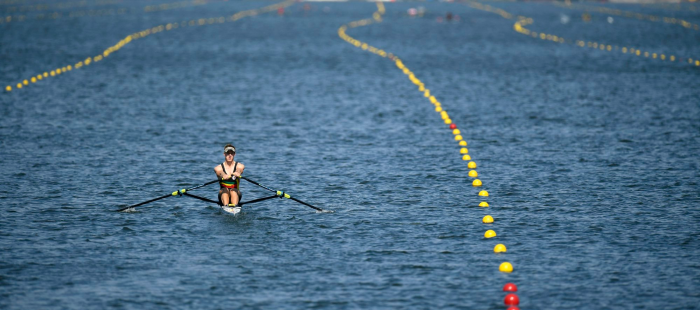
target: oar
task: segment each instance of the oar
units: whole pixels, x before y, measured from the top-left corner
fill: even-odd
[[[290,195],[282,191],[277,191],[269,188],[261,184],[246,177],[241,176],[241,178],[253,184],[272,192],[275,192],[278,197],[291,199],[297,202],[312,208],[318,211],[319,211],[323,212],[324,210],[320,208],[314,206],[295,198],[290,196]]]
[[[126,210],[130,208],[133,208],[153,202],[159,200],[173,196],[176,196],[180,194],[184,194],[187,191],[189,191],[203,187],[214,183],[219,182],[219,179],[197,186],[188,189],[184,189],[177,191],[173,192],[173,193],[156,198],[143,202],[123,208],[122,208],[116,211],[119,212]]]
[[[191,197],[202,200],[208,202],[213,203],[218,205],[219,203],[220,202],[216,201],[203,197],[195,195],[188,193],[184,192],[183,195]]]
[[[279,198],[279,196],[275,195],[272,196],[255,199],[250,201],[244,202],[239,203],[239,206],[244,206],[242,205],[254,203],[266,200],[274,198]]]

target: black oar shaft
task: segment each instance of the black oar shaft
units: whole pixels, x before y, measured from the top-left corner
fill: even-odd
[[[211,181],[201,185],[187,189],[189,191],[197,189],[214,183],[219,182],[218,178],[217,180]]]
[[[277,191],[267,187],[257,182],[245,177],[241,176],[241,178],[253,184],[272,192],[274,192],[280,197],[288,198],[293,200],[297,202],[312,208],[318,211],[324,211],[324,210],[297,199],[283,192]]]
[[[324,210],[317,207],[311,205],[307,203],[297,199],[293,197],[290,197],[288,198],[297,202],[312,208],[318,211],[322,211]]]
[[[241,176],[241,178],[253,184],[265,189],[269,191],[277,193],[276,192],[278,191],[269,188],[261,184],[246,177]]]
[[[133,205],[119,209],[117,212],[120,212],[128,209],[137,207],[143,205],[172,196],[174,196],[173,194],[177,195],[177,190],[176,192],[156,198],[143,202]],[[198,186],[192,187],[188,189],[181,191],[183,193],[209,185],[214,183],[219,182],[218,178],[217,180],[211,181]]]
[[[243,202],[239,203],[239,206],[241,206],[245,204],[249,204],[258,202],[274,198],[278,198],[280,196],[274,195],[273,196],[265,197],[249,201],[245,202]]]
[[[183,195],[198,199],[208,202],[213,203],[218,205],[219,203],[220,202],[216,201],[203,197],[187,193],[183,193]]]
[[[146,204],[172,196],[173,195],[169,194],[161,197],[156,198],[143,202],[130,206],[117,210],[118,212],[123,211],[127,209],[137,207]]]

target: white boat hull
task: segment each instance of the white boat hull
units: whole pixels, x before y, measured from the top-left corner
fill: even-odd
[[[222,210],[227,213],[234,215],[240,213],[241,209],[242,208],[238,206],[234,207],[225,206],[221,206]]]

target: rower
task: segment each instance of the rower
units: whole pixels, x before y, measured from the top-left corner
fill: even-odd
[[[239,186],[240,184],[240,177],[244,170],[244,165],[234,161],[236,150],[234,146],[228,143],[224,148],[225,161],[221,165],[217,165],[214,169],[219,180],[220,188],[218,196],[220,205],[225,206],[236,206],[239,202],[242,196]]]

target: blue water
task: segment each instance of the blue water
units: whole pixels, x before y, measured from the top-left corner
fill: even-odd
[[[513,21],[457,3],[390,3],[382,23],[347,30],[349,35],[398,55],[442,103],[466,139],[491,207],[483,208],[453,136],[430,104],[391,61],[358,49],[338,38],[337,29],[344,23],[370,17],[377,7],[370,2],[294,4],[281,17],[275,12],[229,23],[183,28],[138,39],[104,60],[0,95],[0,308],[128,308],[429,308],[504,309],[502,286],[509,281],[518,285],[521,309],[693,309],[700,305],[700,96],[698,67],[532,39],[512,31]],[[20,21],[0,24],[0,85],[14,85],[31,76],[95,56],[129,34],[165,23],[230,15],[274,2],[228,1],[144,14],[142,2],[125,1],[95,9],[124,9],[125,14]],[[542,3],[489,3],[535,20],[529,30],[700,59],[700,32],[674,25],[617,17],[612,25],[593,11],[591,23],[582,22],[580,12]],[[213,167],[223,161],[222,146],[230,142],[236,146],[247,177],[334,213],[321,213],[289,200],[273,200],[250,205],[234,218],[213,205],[186,197],[167,198],[122,214],[113,210],[214,179]],[[608,6],[700,23],[698,13],[653,6]],[[243,181],[244,201],[270,194]],[[421,6],[428,10],[423,17],[408,17],[406,9]],[[500,273],[497,268],[504,260],[513,263],[514,273]],[[216,200],[216,186],[193,192]],[[436,22],[448,12],[461,16],[459,22]],[[492,253],[497,242],[508,246],[507,254]],[[498,232],[494,240],[482,237],[487,228]],[[495,218],[495,224],[480,223],[487,213]],[[562,13],[570,17],[570,23],[561,24]]]

